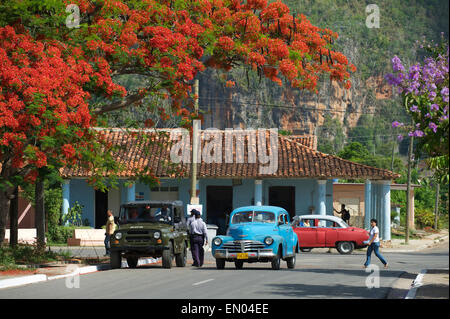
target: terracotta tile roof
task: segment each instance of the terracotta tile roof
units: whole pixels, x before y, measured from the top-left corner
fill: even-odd
[[[222,163],[207,163],[203,160],[198,165],[198,177],[203,178],[306,178],[329,179],[335,178],[356,179],[376,179],[391,180],[400,176],[390,171],[376,168],[356,163],[323,153],[302,144],[287,136],[278,135],[278,166],[275,174],[261,174],[259,169],[267,165],[259,163],[259,156],[252,164],[252,156],[249,157],[248,148],[249,143],[256,151],[260,146],[257,138],[249,142],[249,137],[245,136],[244,153],[237,152],[234,146],[232,163],[225,163],[226,152],[223,131],[215,131],[222,133]],[[161,178],[168,177],[189,177],[191,173],[191,164],[187,163],[174,164],[170,157],[170,151],[174,141],[170,140],[170,130],[135,130],[128,132],[122,129],[98,129],[105,134],[107,141],[122,147],[114,155],[120,163],[124,164],[124,168],[117,177],[134,177],[137,173],[146,170]],[[85,177],[91,176],[93,172],[77,167],[61,169],[61,174],[64,178]],[[270,145],[270,137],[267,131],[265,150],[267,155]],[[205,148],[205,131],[202,131],[201,149]]]
[[[316,150],[317,150],[317,136],[313,135],[289,135],[285,137],[303,145],[313,149]]]

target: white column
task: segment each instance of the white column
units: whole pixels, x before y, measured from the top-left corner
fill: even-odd
[[[389,181],[383,181],[382,188],[383,201],[382,210],[382,215],[383,215],[382,219],[383,223],[382,222],[381,226],[383,230],[382,234],[383,236],[383,240],[391,240],[391,205],[390,186],[391,182]]]
[[[262,206],[262,180],[255,180],[254,198],[254,204],[257,206]]]
[[[62,184],[62,213],[63,217],[67,215],[69,211],[70,205],[70,180],[64,180]]]
[[[318,180],[318,208],[317,213],[321,215],[326,215],[326,185],[327,181],[325,180]]]

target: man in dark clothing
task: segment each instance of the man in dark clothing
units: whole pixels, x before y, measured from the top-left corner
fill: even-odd
[[[208,243],[207,232],[207,228],[205,222],[201,219],[199,211],[195,210],[194,212],[195,218],[190,225],[190,231],[191,241],[193,245],[192,249],[193,259],[193,266],[202,267],[204,260],[204,251],[203,246],[206,239],[206,244]]]
[[[341,215],[342,220],[348,224],[349,224],[350,217],[350,213],[349,210],[345,209],[345,204],[342,204],[341,206],[341,210],[340,212],[333,208],[338,214],[342,214]]]

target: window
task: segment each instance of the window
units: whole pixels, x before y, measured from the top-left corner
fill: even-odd
[[[232,224],[246,223],[255,222],[270,223],[274,223],[275,221],[275,214],[271,212],[257,211],[247,211],[245,212],[239,212],[234,214],[232,218]]]

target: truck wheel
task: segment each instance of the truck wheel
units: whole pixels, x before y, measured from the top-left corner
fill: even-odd
[[[176,255],[175,256],[176,266],[179,267],[184,267],[186,266],[187,258],[187,249],[185,244],[184,243],[182,252]]]
[[[120,251],[111,251],[110,256],[110,265],[112,269],[116,269],[121,268],[121,264],[122,260],[121,253]]]
[[[278,250],[277,256],[275,256],[272,260],[271,265],[273,270],[279,270],[281,265],[281,249],[282,251],[281,245]]]
[[[223,259],[216,259],[216,268],[219,269],[224,269],[225,267],[225,260]]]
[[[287,266],[290,270],[291,269],[295,268],[296,260],[296,256],[294,253],[294,256],[287,258]]]
[[[173,255],[173,247],[171,242],[169,242],[169,249],[167,249],[163,250],[162,255],[162,264],[163,268],[165,268],[169,269],[172,267]]]
[[[128,257],[126,258],[127,262],[129,268],[136,268],[138,263],[139,258],[134,256],[132,257]]]
[[[301,248],[299,249],[303,252],[309,252],[313,249],[309,248]]]
[[[235,268],[238,269],[242,269],[243,267],[244,262],[242,261],[235,261]]]
[[[351,254],[354,248],[354,246],[353,242],[341,242],[337,243],[336,247],[340,254]]]

